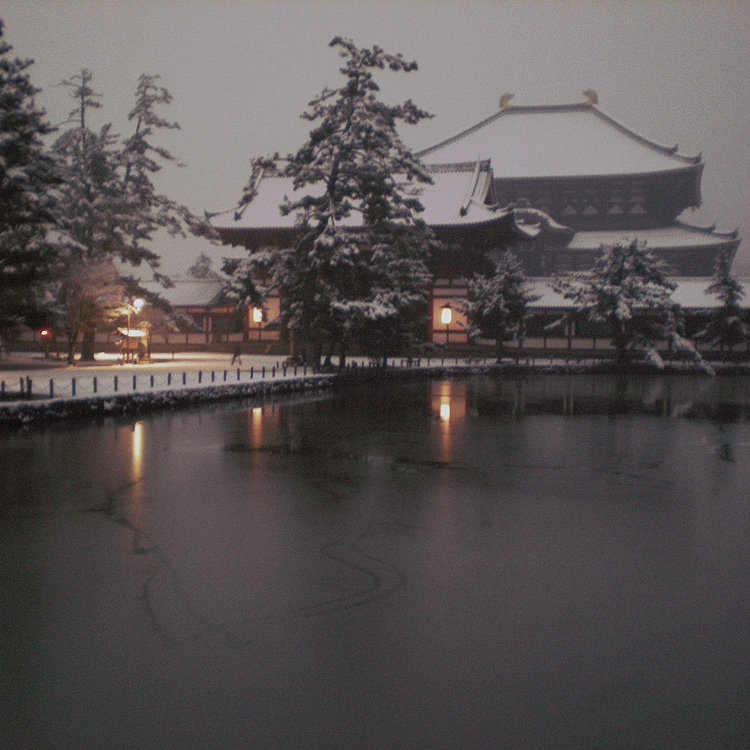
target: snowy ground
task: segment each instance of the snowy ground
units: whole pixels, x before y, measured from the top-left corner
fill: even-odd
[[[241,360],[233,365],[231,354],[193,353],[155,354],[151,363],[121,364],[115,354],[97,353],[95,363],[70,367],[59,360],[44,359],[40,354],[10,354],[0,360],[0,383],[6,404],[17,396],[19,400],[28,401],[30,380],[33,400],[79,399],[149,392],[171,391],[185,389],[205,389],[267,381],[297,379],[309,376],[311,369],[286,365],[283,357],[264,355],[242,355]],[[436,366],[447,364],[460,367],[472,367],[478,360],[432,358],[428,364]],[[348,364],[364,367],[370,363],[366,358],[348,358]],[[406,360],[395,359],[388,362],[396,367],[408,364]],[[421,359],[420,366],[426,366],[429,360]]]
[[[45,359],[39,354],[9,354],[0,361],[0,423],[23,423],[116,413],[197,403],[205,401],[329,387],[336,376],[315,374],[308,367],[287,365],[284,357],[261,355],[244,355],[233,365],[231,355],[210,353],[155,354],[151,363],[121,364],[116,355],[100,353],[94,363],[70,367],[58,360]],[[470,368],[478,361],[434,358],[419,361],[419,366]],[[349,358],[348,364],[362,371],[371,363],[365,358]],[[390,367],[402,367],[411,364],[403,359],[389,360]]]
[[[154,391],[215,386],[223,382],[244,383],[261,377],[265,379],[295,377],[294,368],[285,368],[283,359],[276,356],[245,355],[233,366],[231,355],[206,353],[155,354],[151,363],[121,364],[116,355],[101,353],[96,355],[95,363],[70,367],[58,360],[46,360],[39,355],[11,354],[0,361],[0,381],[5,383],[6,400],[9,394],[20,393],[21,380],[25,382],[24,394],[28,396],[28,379],[32,384],[32,397],[49,397],[51,384],[53,398],[85,398],[95,395],[111,395],[137,391]],[[298,368],[296,375],[302,374],[302,368]]]
[[[97,354],[96,362],[90,365],[72,367],[37,356],[11,354],[0,361],[0,422],[27,422],[50,418],[57,419],[92,414],[115,413],[129,410],[268,393],[272,391],[308,389],[327,385],[331,377],[313,376],[309,368],[285,366],[284,360],[277,357],[245,355],[232,366],[231,355],[219,354],[186,353],[170,355],[156,355],[153,362],[146,364],[120,364],[114,355]]]

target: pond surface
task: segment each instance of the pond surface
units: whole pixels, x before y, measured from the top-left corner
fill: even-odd
[[[33,748],[741,748],[750,744],[750,386],[746,378],[658,378],[621,381],[599,376],[545,376],[523,380],[474,379],[371,387],[291,402],[235,403],[150,417],[0,434],[1,747]]]

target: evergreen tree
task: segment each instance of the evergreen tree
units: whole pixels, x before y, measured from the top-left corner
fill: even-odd
[[[222,278],[218,273],[213,270],[211,258],[205,253],[201,252],[196,259],[193,265],[189,268],[187,272],[190,277],[197,279],[205,279],[218,280]]]
[[[65,323],[63,331],[67,349],[67,362],[74,365],[76,344],[81,334],[106,322],[112,322],[121,315],[127,290],[113,262],[104,256],[93,258],[80,258],[69,264],[57,291],[57,300],[65,312]]]
[[[129,243],[128,254],[136,266],[142,259],[152,264],[153,256],[145,247],[153,241],[156,232],[164,230],[171,236],[185,237],[189,234],[196,237],[215,239],[215,234],[206,221],[193,214],[189,209],[156,190],[152,177],[167,164],[183,168],[184,164],[167,149],[151,142],[157,131],[179,129],[179,124],[162,118],[156,108],[171,104],[172,96],[168,90],[158,84],[160,76],[142,74],[137,83],[134,106],[127,118],[134,125],[134,132],[122,143],[122,159],[125,165],[124,181],[132,208],[132,222],[129,228]]]
[[[668,279],[662,263],[646,248],[645,242],[635,239],[611,245],[603,245],[599,256],[591,269],[570,274],[553,282],[553,288],[574,303],[576,314],[590,321],[606,324],[611,334],[618,366],[624,366],[636,351],[643,351],[649,361],[662,368],[663,364],[656,347],[666,339],[675,350],[685,354],[708,369],[705,363],[693,346],[683,335],[682,317],[678,306],[670,297],[676,286]]]
[[[318,364],[322,355],[338,349],[342,357],[354,343],[380,359],[409,344],[425,305],[424,288],[430,277],[425,263],[433,239],[419,213],[423,210],[416,195],[415,183],[430,182],[429,174],[397,136],[397,123],[413,124],[429,116],[410,101],[392,107],[378,100],[374,71],[385,69],[408,72],[416,69],[416,64],[378,48],[360,49],[350,40],[336,37],[330,43],[345,61],[340,70],[345,80],[339,88],[323,90],[302,117],[316,124],[305,143],[282,168],[284,174],[293,178],[294,186],[302,195],[281,205],[282,213],[296,215],[297,240],[291,248],[258,249],[235,271],[233,287],[245,302],[256,305],[273,289],[281,296],[280,324],[292,334],[298,353],[307,363]],[[252,200],[259,174],[274,166],[266,160],[257,160],[243,200]]]
[[[495,263],[494,273],[490,276],[478,274],[467,280],[467,297],[462,306],[462,311],[467,317],[469,324],[469,336],[480,336],[495,340],[497,361],[501,361],[504,342],[518,339],[523,333],[530,303],[539,298],[530,290],[520,261],[512,251],[505,251]]]
[[[731,272],[731,262],[729,256],[726,252],[722,252],[717,258],[715,266],[715,272],[711,283],[706,290],[709,294],[716,296],[722,304],[711,315],[705,329],[698,334],[698,338],[705,340],[714,345],[718,344],[723,352],[726,346],[731,350],[736,346],[747,342],[750,338],[750,332],[747,321],[747,312],[742,307],[741,303],[745,296],[742,285],[734,278]]]
[[[56,289],[59,312],[69,345],[68,360],[74,362],[78,331],[83,335],[82,358],[92,359],[95,327],[108,318],[104,302],[109,296],[96,294],[96,289],[84,290],[81,281],[90,277],[80,274],[81,264],[107,262],[134,266],[148,265],[155,279],[167,286],[172,283],[159,272],[160,258],[151,248],[157,230],[165,230],[173,235],[185,236],[187,232],[200,236],[211,236],[211,231],[205,222],[194,217],[188,209],[156,191],[152,178],[164,162],[180,164],[167,150],[152,144],[150,140],[157,129],[178,127],[158,116],[156,106],[171,102],[169,92],[155,84],[159,77],[142,75],[137,84],[135,106],[129,114],[129,121],[134,123],[133,135],[123,141],[113,133],[110,123],[95,132],[87,122],[90,110],[101,106],[100,96],[91,86],[92,74],[86,69],[61,83],[69,88],[76,104],[68,119],[74,126],[62,134],[53,146],[64,180],[60,188],[59,213],[60,236],[58,246],[59,261]],[[146,296],[131,276],[122,275],[124,284],[140,296]],[[71,289],[78,290],[88,304],[75,304]],[[101,309],[96,310],[95,300],[103,299]],[[88,320],[80,319],[83,311],[88,311]]]
[[[55,254],[47,238],[53,215],[54,203],[51,189],[58,181],[54,163],[45,150],[42,138],[54,130],[45,120],[45,112],[35,106],[34,97],[38,90],[31,83],[28,70],[34,61],[10,57],[12,47],[3,40],[3,24],[0,19],[0,279],[0,339],[10,337],[20,324],[35,325],[42,320],[44,304],[42,284],[49,274]]]

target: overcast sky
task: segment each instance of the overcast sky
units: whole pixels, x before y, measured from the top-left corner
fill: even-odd
[[[188,165],[183,169],[170,169],[160,177],[159,188],[197,212],[229,208],[240,198],[252,156],[295,151],[311,126],[299,118],[308,101],[326,86],[339,85],[338,58],[327,44],[335,34],[349,37],[362,46],[375,44],[419,62],[418,73],[381,75],[382,98],[393,103],[409,97],[435,115],[433,119],[401,133],[412,148],[427,147],[496,112],[501,93],[514,92],[517,105],[579,102],[586,87],[596,89],[602,110],[646,137],[704,157],[703,207],[683,217],[691,221],[716,222],[720,229],[739,227],[744,240],[734,269],[750,276],[750,140],[746,132],[750,117],[750,2],[746,0],[524,1],[437,0],[296,2],[249,0],[4,0],[0,15],[5,23],[5,37],[19,57],[33,57],[32,82],[44,91],[38,96],[52,123],[62,122],[71,108],[68,90],[54,84],[86,67],[94,73],[93,85],[104,97],[94,125],[112,121],[117,132],[128,133],[127,115],[139,73],[159,74],[175,100],[165,113],[182,125],[163,142]],[[203,246],[194,241],[153,249],[165,255],[165,269],[175,274],[189,266]]]

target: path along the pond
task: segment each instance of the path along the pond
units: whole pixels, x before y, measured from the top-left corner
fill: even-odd
[[[282,390],[299,390],[323,386],[330,377],[317,376],[308,368],[290,365],[276,356],[244,355],[237,361],[227,354],[176,353],[154,357],[149,363],[120,363],[115,356],[98,355],[95,362],[70,367],[61,361],[46,359],[40,355],[16,354],[6,355],[0,362],[0,423],[20,423],[98,414],[117,413],[182,403],[267,393]]]
[[[0,359],[0,423],[26,423],[34,421],[123,412],[217,399],[268,394],[274,392],[307,390],[329,386],[335,378],[334,374],[319,374],[304,366],[289,364],[286,359],[267,355],[244,355],[236,362],[231,355],[207,353],[182,353],[155,355],[149,363],[122,363],[113,355],[99,354],[95,362],[68,366],[62,360],[46,359],[39,354],[14,354]],[[389,367],[401,368],[416,364],[424,369],[449,365],[457,369],[470,368],[479,362],[475,360],[433,358],[413,363],[403,359],[389,360]],[[349,358],[349,367],[363,372],[371,363],[365,358]]]
[[[47,359],[38,354],[13,353],[0,358],[0,386],[3,390],[4,400],[38,398],[86,398],[96,395],[106,396],[135,390],[148,391],[171,390],[187,387],[207,387],[223,382],[246,382],[250,377],[281,378],[294,373],[294,368],[285,367],[284,359],[277,356],[245,355],[235,362],[231,354],[191,353],[156,354],[149,363],[122,363],[115,355],[97,354],[94,362],[68,366],[63,360]]]

